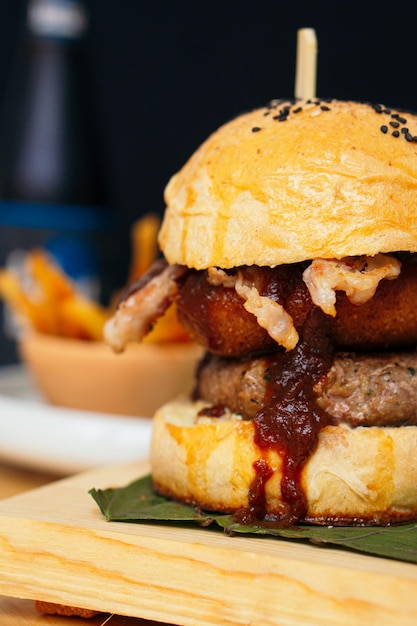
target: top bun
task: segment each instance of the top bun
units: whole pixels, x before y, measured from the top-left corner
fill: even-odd
[[[229,268],[244,265],[272,266],[317,258],[331,258],[398,251],[417,251],[417,116],[409,113],[399,113],[380,106],[351,102],[314,100],[297,102],[273,101],[268,106],[242,115],[221,127],[206,140],[168,184],[165,193],[167,208],[159,238],[161,248],[169,263],[176,263],[199,269],[215,266]]]

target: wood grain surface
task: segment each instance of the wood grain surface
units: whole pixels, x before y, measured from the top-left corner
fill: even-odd
[[[360,626],[366,625],[391,626],[394,622],[409,626],[417,624],[417,569],[414,565],[365,556],[344,551],[263,537],[228,537],[217,530],[162,525],[107,523],[88,494],[88,489],[123,485],[148,471],[146,463],[121,467],[105,468],[62,480],[10,498],[0,503],[0,593],[11,597],[43,600],[99,610],[104,612],[181,625],[254,624],[281,626]]]
[[[56,481],[59,477],[58,475],[42,473],[37,471],[32,468],[24,468],[4,463],[0,463],[0,500],[38,487],[51,482]]]
[[[0,623],[4,626],[170,626],[160,624],[156,622],[143,619],[105,613],[101,613],[95,617],[87,620],[79,617],[64,617],[60,615],[43,614],[36,611],[34,601],[12,598],[4,596],[0,596]]]

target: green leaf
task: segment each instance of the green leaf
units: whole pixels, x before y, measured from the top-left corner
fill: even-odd
[[[148,520],[153,521],[191,521],[205,524],[208,520],[208,516],[198,512],[192,507],[175,502],[158,495],[152,490],[151,477],[146,476],[120,488],[113,488],[102,490],[91,489],[89,492],[98,505],[104,517],[109,521],[124,521],[135,522]]]
[[[281,529],[265,528],[260,525],[252,528],[235,524],[227,524],[225,530],[230,533],[250,533],[268,535],[296,540],[304,539],[318,545],[323,544],[330,544],[376,556],[417,563],[417,524],[413,524],[385,527],[345,527],[309,526],[299,525],[292,529]],[[219,524],[224,527],[224,521],[218,520]]]
[[[91,489],[89,492],[99,507],[104,517],[109,521],[136,522],[145,521],[172,522],[193,522],[206,527],[214,522],[228,534],[268,535],[289,540],[304,540],[319,545],[327,544],[377,556],[415,563],[417,563],[417,524],[402,525],[387,527],[335,527],[299,525],[292,528],[274,528],[267,524],[243,525],[235,522],[233,516],[208,513],[157,495],[152,489],[151,476],[146,476],[135,481],[124,487],[101,490]]]

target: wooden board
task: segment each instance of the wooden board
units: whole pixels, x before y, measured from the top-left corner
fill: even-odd
[[[0,503],[0,594],[14,597],[38,599],[181,625],[254,624],[281,626],[391,626],[396,623],[406,626],[417,625],[417,566],[333,549],[263,537],[228,537],[218,530],[161,525],[110,523],[105,521],[88,493],[88,489],[121,486],[149,471],[145,463],[97,470],[66,479],[8,499]]]
[[[81,617],[73,616],[68,617],[61,615],[44,614],[37,611],[33,600],[18,599],[4,596],[0,596],[0,619],[2,626],[46,626],[170,626],[161,623],[134,617],[118,616],[114,614],[99,613],[94,617],[87,619]]]

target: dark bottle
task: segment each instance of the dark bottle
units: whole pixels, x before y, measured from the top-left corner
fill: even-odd
[[[86,6],[78,0],[29,0],[15,64],[3,104],[3,114],[0,121],[0,265],[6,264],[15,248],[27,250],[40,245],[52,252],[65,271],[72,276],[89,295],[106,302],[113,287],[110,276],[112,264],[110,246],[114,236],[113,214],[106,202],[108,198],[106,163],[102,160],[105,152],[97,123],[98,118],[87,47],[88,17]]]

